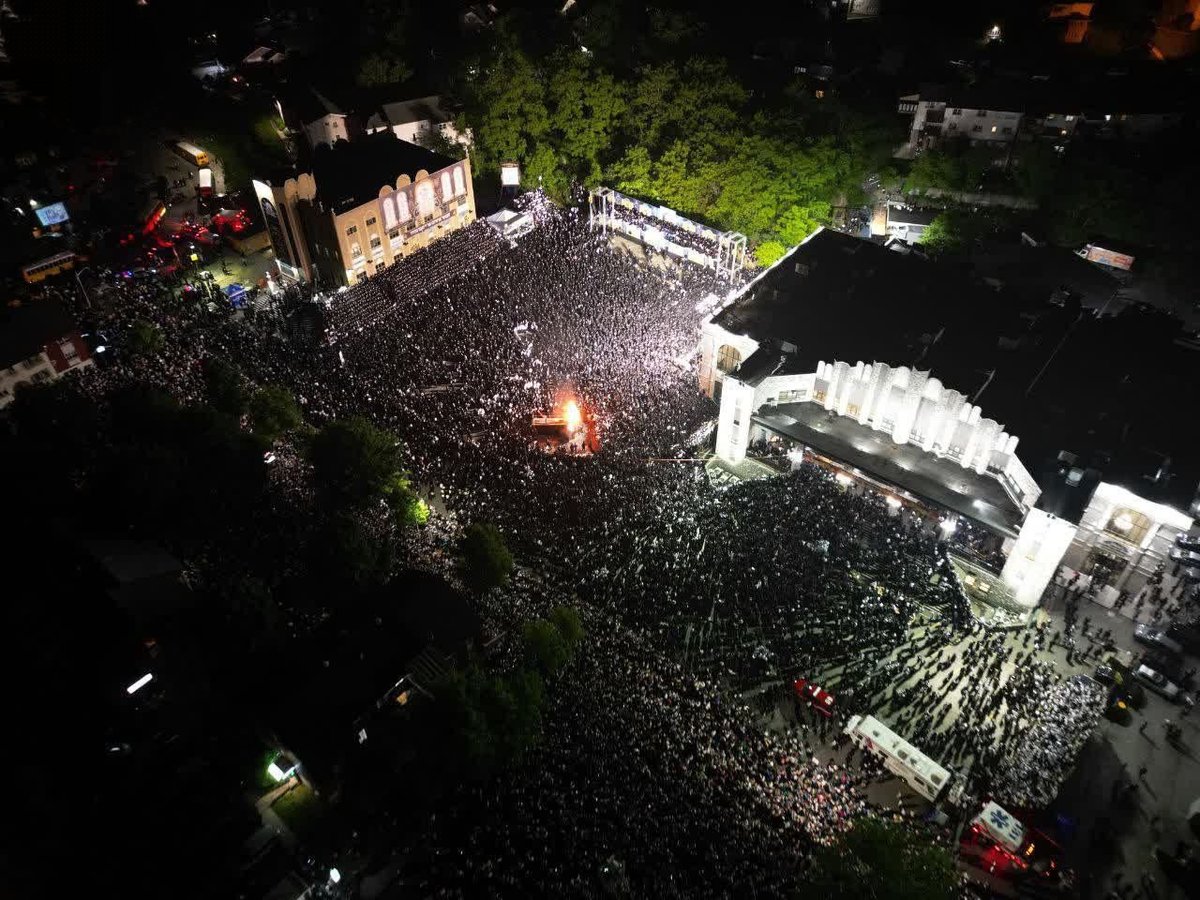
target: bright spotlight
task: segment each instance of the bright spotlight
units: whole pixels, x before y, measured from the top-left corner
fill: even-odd
[[[126,688],[127,694],[131,695],[135,693],[151,681],[153,677],[152,673],[146,673]]]

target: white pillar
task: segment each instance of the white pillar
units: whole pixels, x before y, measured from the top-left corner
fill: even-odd
[[[750,432],[751,417],[754,412],[754,388],[739,381],[731,375],[726,375],[723,382],[716,443],[716,455],[722,460],[731,464],[738,464],[745,458]]]
[[[1015,601],[1025,608],[1031,608],[1036,605],[1058,568],[1077,531],[1076,527],[1069,522],[1038,509],[1032,509],[1027,516],[1016,541],[1001,573],[1002,582],[1012,591]]]

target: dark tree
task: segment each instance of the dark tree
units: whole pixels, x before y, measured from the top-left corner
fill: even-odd
[[[126,346],[131,355],[137,356],[152,355],[160,352],[164,344],[163,335],[157,326],[144,320],[137,320],[132,324]]]
[[[245,384],[241,373],[233,366],[224,360],[217,358],[209,358],[204,365],[204,377],[206,396],[210,405],[215,409],[234,417],[240,417],[245,410],[247,398]]]
[[[270,385],[258,390],[250,399],[249,410],[252,424],[256,433],[271,441],[301,424],[302,420],[301,412],[293,394],[286,388]]]
[[[379,499],[400,468],[400,444],[393,435],[377,428],[364,418],[354,417],[329,423],[314,436],[309,449],[309,459],[313,466],[317,488],[327,499],[340,506],[362,506]]]
[[[473,589],[481,593],[507,583],[513,567],[513,560],[502,534],[495,525],[488,523],[474,523],[466,529],[459,543],[460,571],[465,582]]]
[[[525,624],[523,631],[523,639],[526,653],[532,664],[536,665],[545,677],[552,678],[568,662],[570,655],[570,649],[565,638],[551,622],[540,619]]]
[[[948,849],[937,845],[909,826],[874,818],[860,818],[831,846],[823,848],[816,855],[809,879],[810,895],[832,900],[950,900],[958,895],[958,876],[953,857]]]

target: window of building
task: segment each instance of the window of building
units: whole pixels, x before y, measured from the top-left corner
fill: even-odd
[[[371,217],[365,220],[365,225],[368,227],[374,226],[377,222],[377,217]]]
[[[1069,114],[1064,117],[1065,121],[1068,122],[1072,122],[1074,119],[1074,115]]]
[[[721,346],[718,351],[717,360],[717,368],[723,374],[727,373],[735,369],[741,363],[742,359],[740,352],[732,346],[727,344]]]
[[[416,199],[418,216],[424,219],[432,217],[436,206],[436,201],[435,192],[431,180],[424,180],[417,185],[416,190]]]
[[[992,126],[991,127],[991,133],[995,134],[998,130],[998,126],[994,125]],[[1006,129],[1006,131],[1008,130],[1010,129]]]
[[[978,118],[979,117],[986,117],[988,113],[987,114],[987,110],[977,110],[976,114]]]
[[[453,175],[455,195],[458,196],[462,195],[466,193],[463,171],[461,166],[459,166],[454,169]]]
[[[353,243],[351,247],[351,255],[356,258],[361,256],[364,254],[359,243]]]
[[[374,250],[380,248],[382,243],[381,238],[377,235],[372,235],[370,239],[370,247]]]
[[[952,115],[962,115],[963,110],[960,108],[956,108],[952,110]]]
[[[980,133],[982,130],[982,126],[981,126],[977,124],[972,127],[972,132],[975,133]]]
[[[1140,544],[1145,537],[1151,526],[1151,520],[1145,515],[1129,508],[1118,508],[1113,512],[1104,528],[1105,531],[1134,544]]]
[[[399,228],[394,228],[388,231],[388,237],[393,240],[397,239],[400,234]]]
[[[1002,133],[1006,135],[1012,134],[1013,130],[1012,127],[1006,126],[1002,128]],[[1065,134],[1065,130],[1063,133]]]
[[[442,172],[440,178],[442,201],[446,203],[453,195],[451,185],[451,176],[449,172]]]
[[[346,229],[346,236],[351,237],[356,234],[358,229],[356,225],[352,225]]]

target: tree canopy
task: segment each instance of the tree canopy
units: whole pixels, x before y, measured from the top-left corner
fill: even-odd
[[[465,582],[476,591],[483,592],[507,583],[513,567],[513,559],[502,534],[493,523],[474,523],[466,528],[459,543],[460,572]]]
[[[379,499],[400,469],[400,447],[395,436],[376,427],[364,417],[352,417],[328,423],[314,436],[309,446],[308,457],[313,466],[317,489],[329,500],[339,506],[362,506]]]
[[[608,4],[602,4],[581,20],[582,33],[598,32],[595,42],[613,50],[602,55],[574,44],[543,55],[530,54],[509,22],[496,30],[491,54],[473,61],[462,82],[466,105],[461,124],[470,127],[476,139],[473,160],[478,173],[493,171],[504,161],[521,163],[524,183],[565,199],[573,182],[588,188],[604,182],[634,196],[651,199],[719,228],[740,231],[762,248],[759,260],[779,258],[778,247],[795,245],[819,225],[830,223],[835,206],[860,197],[863,177],[886,166],[900,130],[892,119],[851,110],[833,97],[814,101],[811,91],[796,85],[766,101],[752,96],[722,58],[682,52],[696,37],[688,21],[663,12],[650,16],[653,51],[647,61],[625,70],[608,37],[622,23],[608,20]]]
[[[873,817],[859,819],[830,846],[822,848],[816,855],[809,880],[812,895],[832,900],[951,900],[958,896],[959,880],[952,853],[908,825]]]
[[[249,410],[251,421],[256,433],[271,441],[301,424],[302,420],[300,409],[291,391],[280,386],[268,385],[257,390],[250,399]]]

